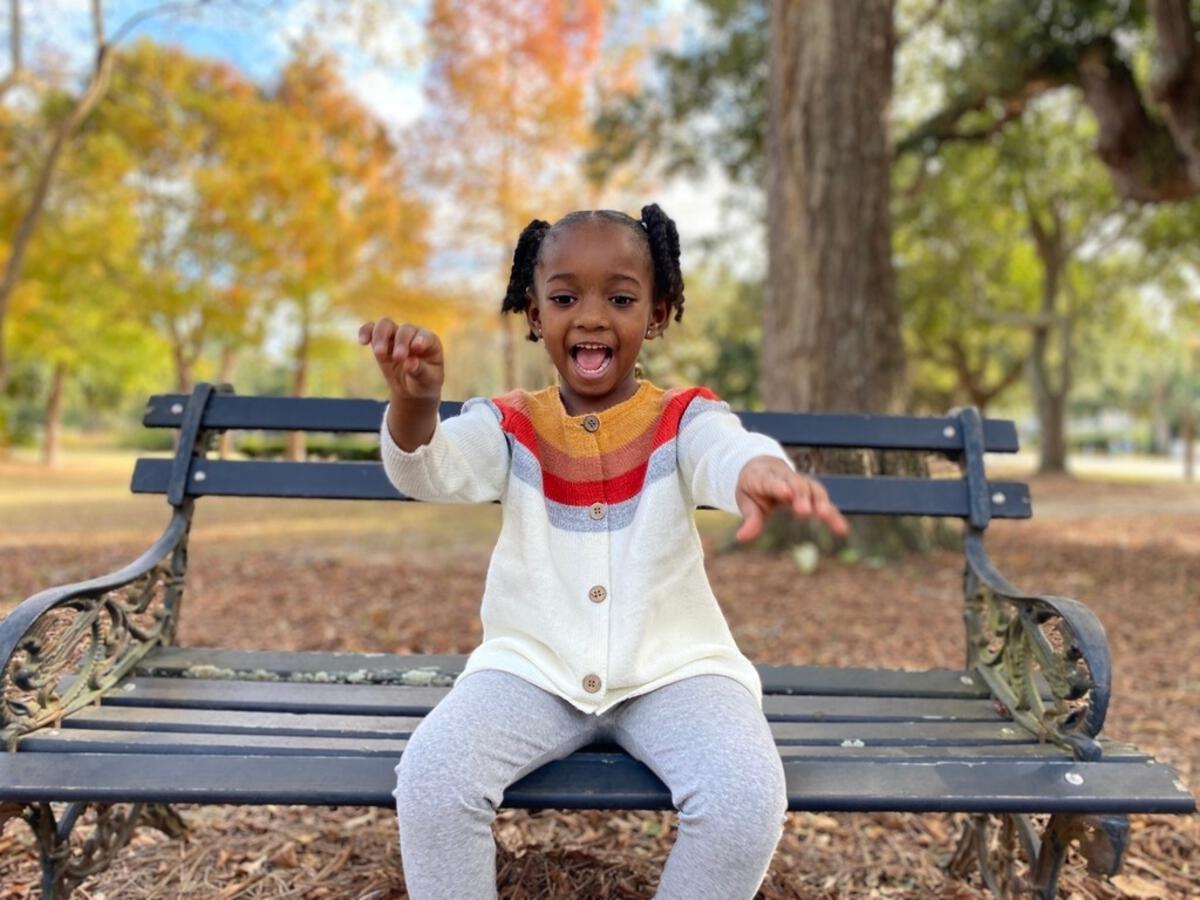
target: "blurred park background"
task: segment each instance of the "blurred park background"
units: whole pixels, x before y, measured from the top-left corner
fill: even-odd
[[[128,495],[133,456],[169,446],[139,425],[146,395],[229,381],[238,392],[383,397],[375,364],[354,339],[359,322],[385,314],[435,327],[448,345],[447,399],[545,385],[555,376],[542,350],[498,314],[516,238],[525,223],[580,208],[662,205],[680,224],[687,314],[645,352],[643,372],[659,384],[706,383],[737,407],[935,413],[966,403],[1018,422],[1025,451],[992,471],[1033,476],[1034,521],[994,523],[988,539],[1000,567],[1024,588],[1085,599],[1108,628],[1116,669],[1108,733],[1175,765],[1193,789],[1200,769],[1200,488],[1191,483],[1200,389],[1200,3],[1187,0],[265,0],[2,0],[0,21],[0,616],[33,591],[114,569],[142,551],[168,517],[161,498]],[[384,504],[216,502],[199,504],[180,643],[235,647],[467,653],[479,642],[478,597],[499,518],[494,509],[455,511]],[[844,555],[798,571],[792,555],[723,554],[732,518],[701,513],[711,577],[739,644],[756,661],[914,667],[961,665],[961,552],[937,548],[893,562]],[[184,845],[141,833],[114,868],[87,887],[93,897],[404,896],[387,810],[185,809],[193,834]],[[982,882],[942,871],[960,821],[950,816],[793,814],[761,897],[985,897]],[[674,834],[670,815],[502,812],[501,896],[649,897]],[[1176,897],[1200,895],[1197,820],[1140,816],[1124,873],[1112,882],[1089,878],[1074,857],[1063,880],[1066,897]],[[0,833],[0,896],[33,893],[36,853],[24,829]],[[307,449],[282,435],[238,434],[228,453],[297,456]]]
[[[632,211],[657,200],[680,222],[689,303],[686,318],[647,351],[643,369],[659,383],[707,383],[737,406],[942,412],[964,402],[1016,418],[1043,471],[1062,470],[1069,455],[1139,455],[1166,464],[1146,469],[1182,475],[1192,452],[1200,384],[1200,181],[1195,30],[1186,2],[899,0],[866,4],[876,15],[816,14],[821,4],[783,4],[772,25],[766,0],[478,0],[192,0],[188,2],[6,0],[7,63],[0,87],[1,445],[56,463],[65,449],[137,443],[139,410],[149,391],[186,390],[197,380],[231,381],[240,392],[380,396],[379,379],[353,337],[359,321],[385,314],[438,328],[450,350],[448,398],[542,385],[554,375],[542,353],[497,314],[517,233],[529,220],[602,205]]]

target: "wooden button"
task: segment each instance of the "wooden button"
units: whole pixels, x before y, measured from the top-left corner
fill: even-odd
[[[582,683],[585,690],[590,693],[594,693],[600,690],[602,681],[599,676],[594,674],[588,674],[583,679]]]
[[[601,585],[596,585],[591,588],[588,593],[589,599],[596,603],[602,603],[607,597],[607,591],[605,587]]]
[[[594,502],[589,509],[589,513],[592,519],[596,520],[600,520],[605,517],[607,510],[607,505],[602,502]]]
[[[596,415],[587,415],[582,422],[583,428],[590,433],[596,432],[600,426],[600,421]]]

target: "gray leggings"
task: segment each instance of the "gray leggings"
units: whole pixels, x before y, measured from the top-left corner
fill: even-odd
[[[760,704],[742,684],[721,675],[689,677],[623,702],[599,716],[581,712],[566,701],[517,676],[498,670],[479,670],[462,677],[414,731],[397,767],[396,801],[402,860],[407,891],[414,900],[496,898],[495,843],[491,826],[506,787],[549,761],[560,759],[598,739],[613,740],[655,772],[668,787],[678,814],[678,836],[664,867],[656,897],[672,900],[749,900],[761,884],[784,827],[787,801],[782,763]]]

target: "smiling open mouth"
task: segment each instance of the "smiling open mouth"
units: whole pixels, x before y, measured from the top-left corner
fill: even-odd
[[[600,343],[582,343],[572,346],[570,353],[576,369],[584,378],[597,378],[603,375],[611,363],[613,356],[613,349]]]

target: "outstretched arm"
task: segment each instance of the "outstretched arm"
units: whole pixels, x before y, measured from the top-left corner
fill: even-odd
[[[797,516],[813,516],[824,522],[839,536],[847,534],[850,526],[831,502],[823,485],[811,477],[798,473],[778,442],[765,435],[747,431],[726,403],[709,394],[693,398],[680,427],[678,448],[681,471],[696,503],[742,515],[744,520],[736,535],[739,541],[750,541],[761,533],[766,515],[777,505],[788,504]]]

